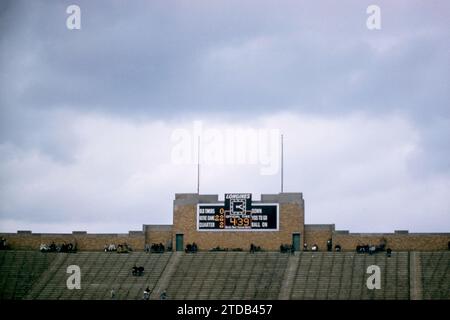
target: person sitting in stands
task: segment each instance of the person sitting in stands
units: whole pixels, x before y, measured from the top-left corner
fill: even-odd
[[[149,300],[150,294],[150,290],[148,286],[144,291],[143,300]]]
[[[335,250],[336,252],[340,252],[341,251],[341,247],[339,244],[335,246]]]
[[[332,240],[330,239],[328,240],[327,241],[327,251],[332,251]]]
[[[386,252],[387,256],[387,257],[391,257],[392,252],[391,248],[387,248]]]
[[[198,248],[196,243],[194,242],[193,241],[192,248],[192,252],[195,253],[197,252]]]
[[[192,248],[191,244],[187,244],[185,251],[187,253],[191,252]]]
[[[311,249],[311,250],[315,252],[318,251],[318,247],[317,244],[314,244]]]
[[[167,295],[166,290],[163,290],[160,295],[160,300],[165,300],[167,299]]]
[[[385,238],[382,238],[380,241],[380,242],[377,248],[377,251],[384,251],[386,247],[386,244],[387,242]]]
[[[2,237],[0,241],[0,250],[6,250],[7,248],[7,244],[6,239]]]
[[[304,243],[303,248],[304,251],[308,251],[308,248],[307,243]]]
[[[371,245],[368,250],[370,255],[374,254],[376,251],[376,247],[373,245]]]

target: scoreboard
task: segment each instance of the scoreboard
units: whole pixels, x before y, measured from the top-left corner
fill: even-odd
[[[279,207],[277,203],[262,203],[252,204],[252,195],[249,193],[230,193],[225,195],[225,200],[223,204],[197,204],[197,231],[278,231],[278,216]]]

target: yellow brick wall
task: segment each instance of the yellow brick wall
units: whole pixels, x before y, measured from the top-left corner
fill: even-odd
[[[397,234],[375,234],[371,235],[349,234],[333,234],[333,245],[340,244],[343,250],[350,251],[355,250],[357,245],[373,244],[378,245],[383,237],[387,242],[386,246],[391,248],[392,250],[403,251],[408,251],[412,250],[417,251],[426,251],[447,250],[448,246],[448,241],[450,241],[450,234],[446,235],[442,234]]]
[[[304,242],[306,242],[309,250],[311,249],[312,245],[317,244],[319,248],[320,251],[326,251],[327,249],[327,241],[332,238],[332,230],[309,230],[307,226],[305,226],[305,237],[302,245],[302,247]],[[334,249],[334,245],[333,243],[333,247]]]
[[[167,247],[168,245],[172,240],[172,230],[146,230],[145,236],[146,238],[146,243],[151,245],[152,244],[157,244],[161,243],[165,246]]]
[[[133,250],[140,251],[144,249],[144,235],[110,234],[112,235],[100,234],[30,234],[20,234],[2,233],[0,236],[6,238],[7,242],[11,247],[12,249],[27,250],[38,250],[41,243],[49,244],[53,242],[59,245],[65,242],[70,243],[77,244],[78,250],[91,251],[99,251],[103,250],[105,245],[112,243],[116,245],[126,243],[131,246]]]

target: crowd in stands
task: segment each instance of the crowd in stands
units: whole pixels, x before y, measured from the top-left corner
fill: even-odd
[[[250,246],[250,253],[253,253],[262,251],[261,247],[259,246],[257,246],[252,243]]]
[[[356,248],[356,252],[359,253],[366,253],[373,254],[377,252],[380,252],[385,251],[385,244],[381,244],[379,245],[358,245]]]
[[[219,246],[212,248],[208,251],[216,252],[214,251],[230,251],[237,252],[241,252],[244,250],[241,248],[222,248]]]
[[[144,250],[145,252],[158,253],[164,253],[165,251],[165,246],[161,243],[158,244],[154,243],[150,245],[148,244],[145,245],[145,249]]]
[[[114,245],[116,244],[108,244],[110,245],[105,245],[104,247],[104,251],[107,252],[112,252],[117,250],[116,246]]]
[[[144,267],[143,266],[137,267],[135,264],[132,269],[132,275],[135,276],[142,276],[144,271]]]
[[[66,244],[65,241],[62,245],[58,245],[53,242],[49,245],[44,243],[41,243],[39,250],[42,252],[56,252],[69,253],[73,253],[77,251],[76,244],[75,245],[71,243]]]
[[[283,244],[285,245],[280,245],[280,252],[283,253],[289,253],[294,254],[295,249],[293,245]]]
[[[315,252],[319,251],[319,248],[317,244],[315,244],[311,247],[311,251]],[[304,251],[308,251],[308,247],[307,243],[304,243],[303,250]]]
[[[126,243],[123,243],[116,246],[115,244],[111,244],[107,245],[104,246],[104,252],[108,252],[127,253],[133,250],[132,249],[131,246]]]
[[[9,249],[9,245],[7,243],[6,239],[2,237],[0,240],[0,250],[7,250]]]
[[[191,244],[187,244],[186,249],[185,247],[185,252],[188,253],[196,253],[198,251],[198,247],[196,243],[194,242]]]

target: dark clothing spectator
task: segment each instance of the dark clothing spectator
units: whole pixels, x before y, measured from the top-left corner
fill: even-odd
[[[330,238],[327,242],[327,251],[330,251],[328,252],[332,251],[332,241]]]
[[[143,298],[143,300],[149,300],[150,296],[150,290],[148,286],[144,291]]]
[[[392,250],[389,248],[388,247],[386,251],[387,257],[391,257]]]

